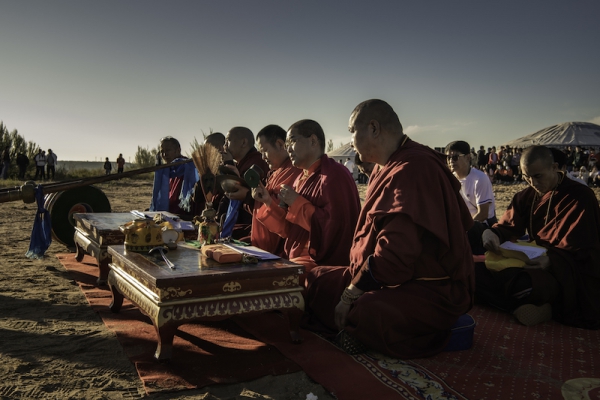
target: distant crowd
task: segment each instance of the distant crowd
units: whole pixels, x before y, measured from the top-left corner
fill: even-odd
[[[471,166],[487,173],[492,183],[514,183],[523,182],[522,173],[520,167],[520,160],[523,149],[519,148],[512,148],[508,146],[501,146],[499,151],[495,146],[486,148],[482,145],[477,151],[471,147]],[[563,149],[551,149],[560,169],[564,171],[572,179],[593,187],[600,187],[600,157],[597,157],[597,151],[593,148],[585,148],[578,146],[574,148],[568,146]]]
[[[34,180],[55,180],[56,169],[58,162],[58,157],[50,148],[46,151],[40,148],[33,158],[33,162],[35,166],[35,171]],[[13,159],[9,148],[7,146],[0,154],[0,177],[5,180],[9,179],[9,173],[13,163]],[[31,162],[30,158],[25,153],[19,153],[15,156],[14,162],[18,168],[18,180],[26,180],[27,176],[27,170]],[[124,156],[120,153],[116,160],[117,169],[117,173],[123,173],[125,162]],[[112,165],[107,156],[103,165],[106,175],[110,174],[112,170]]]
[[[54,180],[57,162],[57,155],[49,148],[47,152],[41,149],[38,152],[35,156],[33,161],[36,167],[36,171],[34,179],[41,179],[43,180],[50,179]],[[2,153],[2,162],[0,166],[0,176],[5,180],[9,178],[9,173],[12,162],[11,156],[8,146]],[[15,161],[18,168],[18,179],[25,180],[26,172],[30,162],[29,157],[23,153],[18,153]]]

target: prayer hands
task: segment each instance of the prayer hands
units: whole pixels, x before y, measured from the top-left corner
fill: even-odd
[[[272,199],[270,195],[264,185],[260,182],[258,187],[252,189],[252,196],[255,200],[264,203],[269,208],[272,202]]]
[[[224,167],[232,171],[239,177],[240,177],[240,173],[237,167],[233,165],[224,165]]]
[[[226,192],[225,191],[225,196],[232,200],[237,200],[241,201],[245,200],[246,197],[250,189],[242,186],[239,182],[233,182],[232,185],[234,186],[232,191]]]
[[[482,236],[482,240],[484,248],[485,248],[496,253],[500,253],[500,242],[499,237],[492,231],[493,230],[487,229],[483,232]]]
[[[279,199],[281,200],[289,206],[291,206],[294,202],[299,196],[299,195],[291,186],[287,185],[281,185],[281,186],[279,194]]]
[[[221,155],[222,161],[224,164],[226,161],[230,161],[233,162],[233,156],[228,151],[224,151],[220,153],[222,154]]]
[[[527,269],[541,269],[543,270],[547,269],[550,265],[550,260],[548,256],[544,255],[543,255],[530,260],[524,268]]]

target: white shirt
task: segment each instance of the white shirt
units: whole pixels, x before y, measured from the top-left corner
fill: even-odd
[[[41,153],[39,153],[35,155],[34,160],[36,162],[36,166],[45,166],[46,164],[46,158],[45,154]]]
[[[580,175],[576,175],[571,172],[566,172],[567,177],[571,179],[572,180],[585,185],[588,186],[587,181],[585,181],[578,176]]]
[[[461,188],[460,193],[466,204],[472,217],[476,215],[478,211],[478,206],[489,203],[491,204],[488,210],[488,219],[495,216],[495,201],[492,184],[487,174],[475,168],[471,168],[469,174],[463,179],[457,177],[461,184]]]
[[[345,164],[343,165],[351,172],[349,173],[353,173],[354,169],[354,162],[351,160],[347,160]]]

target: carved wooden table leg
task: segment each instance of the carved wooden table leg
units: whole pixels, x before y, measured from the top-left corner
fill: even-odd
[[[75,241],[76,251],[75,259],[77,262],[81,262],[83,260],[85,253],[84,249],[76,242]]]
[[[112,301],[109,306],[110,310],[114,313],[118,313],[122,306],[124,298],[123,294],[117,289],[115,282],[116,279],[112,270],[109,274],[108,281],[112,294]]]
[[[293,308],[285,309],[284,313],[285,313],[289,322],[290,330],[290,335],[293,343],[297,344],[302,342],[303,338],[300,333],[300,325],[303,314],[303,310],[298,308],[294,307]]]
[[[159,328],[155,325],[156,330],[158,338],[158,343],[156,351],[154,356],[157,360],[162,361],[166,361],[170,359],[172,355],[173,343],[174,337],[177,330],[177,325],[171,324],[166,324]]]
[[[97,285],[100,286],[106,285],[110,268],[109,269],[110,258],[107,254],[105,248],[99,256],[98,259],[99,276],[97,280]]]

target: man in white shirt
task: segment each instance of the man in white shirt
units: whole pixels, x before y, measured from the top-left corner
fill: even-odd
[[[447,145],[445,151],[447,158],[447,162],[450,169],[461,184],[461,194],[466,204],[475,223],[473,227],[468,231],[469,241],[472,248],[473,254],[484,254],[485,250],[482,245],[481,236],[483,231],[494,224],[497,220],[495,212],[495,200],[492,185],[490,180],[486,173],[477,169],[471,167],[471,160],[470,147],[468,143],[464,141],[454,141]]]
[[[46,157],[45,153],[42,149],[38,149],[38,154],[36,154],[34,158],[34,162],[36,163],[36,173],[34,179],[38,179],[38,177],[41,179],[45,180],[46,178],[45,169],[46,161]]]
[[[355,164],[352,160],[351,158],[347,158],[346,162],[345,162],[344,166],[349,170],[350,174],[354,176],[354,170]]]

